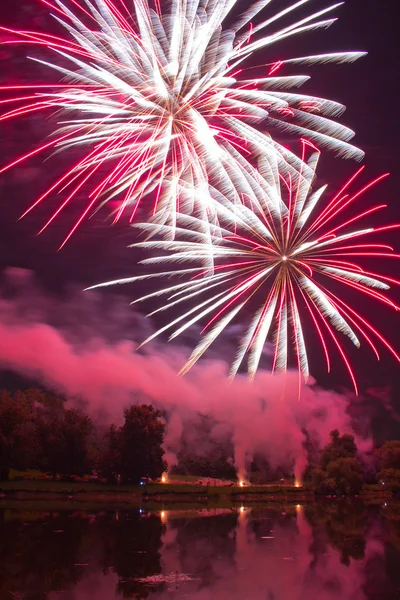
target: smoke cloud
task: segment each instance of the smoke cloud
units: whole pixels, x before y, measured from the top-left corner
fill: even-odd
[[[300,401],[298,397],[298,372],[290,372],[277,376],[261,370],[252,384],[245,375],[240,375],[232,382],[227,379],[227,364],[215,356],[201,362],[183,378],[176,375],[191,351],[183,345],[175,346],[154,342],[137,352],[137,342],[127,338],[134,338],[140,343],[151,330],[151,322],[128,308],[126,298],[94,293],[71,292],[67,298],[51,298],[37,288],[31,273],[15,269],[8,269],[0,303],[0,368],[7,368],[25,376],[32,377],[71,400],[78,398],[87,402],[92,416],[106,414],[109,421],[121,421],[123,408],[134,401],[150,401],[169,415],[165,445],[170,466],[174,462],[185,426],[197,418],[197,414],[210,415],[216,423],[207,440],[196,440],[196,452],[201,453],[201,447],[230,433],[233,441],[236,467],[244,475],[249,460],[256,454],[264,456],[273,468],[295,466],[295,473],[299,476],[306,464],[304,445],[306,430],[308,439],[319,446],[327,442],[330,430],[337,428],[342,432],[354,433],[348,410],[353,396],[320,389],[314,383],[302,385]],[[359,448],[367,452],[371,442],[356,435]]]

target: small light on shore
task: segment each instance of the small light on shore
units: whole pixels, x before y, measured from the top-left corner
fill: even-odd
[[[240,481],[239,484],[240,487],[243,487],[244,486],[244,482],[242,481]]]
[[[166,483],[167,479],[166,475],[164,473],[161,478],[161,482],[164,483]]]
[[[241,506],[240,508],[240,512],[243,513],[245,511],[244,506]]]
[[[301,487],[301,486],[300,482],[296,480],[294,485],[296,488]]]
[[[166,515],[165,511],[161,511],[160,516],[161,516],[161,520],[164,521],[166,516]]]

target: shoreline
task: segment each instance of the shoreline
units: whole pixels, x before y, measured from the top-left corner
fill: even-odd
[[[61,505],[66,509],[75,509],[81,505],[83,509],[87,505],[100,508],[106,506],[116,506],[137,507],[189,505],[218,507],[225,506],[234,508],[242,505],[255,506],[266,503],[289,504],[302,504],[321,500],[336,501],[346,499],[346,497],[326,496],[318,496],[306,486],[300,487],[276,486],[249,486],[244,489],[238,486],[209,486],[166,484],[157,484],[149,485],[144,488],[137,486],[109,486],[102,484],[31,481],[12,481],[0,483],[0,508],[10,505],[30,505],[43,503]],[[394,499],[392,491],[366,487],[355,499],[369,504]]]

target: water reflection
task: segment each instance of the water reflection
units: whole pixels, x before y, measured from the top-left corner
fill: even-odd
[[[88,513],[78,512],[28,512],[0,510],[0,600],[112,600],[118,598],[150,598],[154,600],[189,598],[196,600],[330,600],[371,600],[400,598],[400,508],[395,505],[374,508],[352,503],[328,504],[252,509],[241,507],[235,509],[205,510],[196,512],[163,510],[152,514],[135,510],[108,511]]]

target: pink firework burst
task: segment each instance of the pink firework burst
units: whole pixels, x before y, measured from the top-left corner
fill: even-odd
[[[160,264],[188,263],[184,268],[114,281],[100,285],[135,282],[152,277],[178,277],[179,281],[136,300],[138,302],[161,297],[163,304],[150,315],[189,303],[190,307],[153,334],[144,343],[172,328],[171,340],[196,323],[205,323],[200,341],[181,372],[186,373],[224,330],[231,324],[249,321],[231,369],[232,377],[236,374],[247,354],[249,376],[255,377],[266,341],[271,340],[274,350],[272,371],[285,371],[288,367],[292,347],[299,371],[307,379],[309,372],[309,362],[304,325],[305,316],[315,327],[315,332],[320,341],[329,371],[331,362],[328,340],[335,346],[345,364],[357,393],[356,378],[342,342],[347,336],[357,348],[363,340],[380,359],[377,342],[382,344],[400,361],[398,353],[379,331],[362,314],[362,310],[352,307],[346,299],[346,290],[351,290],[396,311],[400,309],[385,293],[392,284],[400,285],[397,279],[373,271],[364,265],[372,259],[400,259],[389,244],[370,241],[370,237],[400,226],[396,224],[374,227],[357,225],[387,206],[382,204],[351,214],[347,212],[363,194],[388,174],[381,175],[354,193],[350,191],[363,167],[352,176],[332,199],[324,202],[326,186],[314,189],[312,175],[316,169],[320,153],[314,151],[307,161],[307,169],[295,185],[281,176],[276,165],[266,172],[263,181],[267,194],[247,199],[243,204],[234,206],[221,198],[217,206],[220,228],[209,245],[201,219],[186,215],[178,215],[175,239],[155,239],[154,235],[161,230],[151,222],[138,226],[150,235],[150,239],[133,245],[165,252],[142,261],[153,267]],[[303,158],[308,144],[303,142]]]
[[[328,26],[335,20],[330,15],[336,4],[299,18],[289,25],[280,25],[283,20],[309,1],[301,0],[276,13],[265,14],[270,0],[260,0],[248,8],[232,23],[231,13],[237,4],[237,0],[222,0],[200,3],[196,0],[172,0],[165,10],[157,0],[151,3],[147,0],[39,0],[46,6],[65,33],[64,37],[48,33],[0,28],[6,38],[4,44],[21,44],[48,51],[49,61],[32,56],[32,60],[46,66],[56,77],[54,83],[1,87],[1,94],[12,94],[0,101],[5,108],[1,121],[38,113],[53,113],[54,134],[49,140],[0,169],[0,173],[36,155],[75,149],[82,154],[30,207],[25,214],[47,198],[58,195],[61,200],[57,209],[43,226],[43,230],[75,199],[87,198],[64,243],[90,213],[112,198],[117,200],[116,221],[127,211],[131,222],[144,196],[151,194],[152,212],[158,214],[162,222],[174,226],[178,212],[194,213],[213,223],[217,217],[214,202],[209,192],[210,184],[236,204],[249,185],[243,172],[250,156],[273,155],[283,173],[292,172],[292,178],[302,167],[300,159],[270,136],[271,127],[280,127],[289,134],[305,136],[321,147],[326,146],[340,155],[361,158],[363,153],[349,143],[354,132],[330,119],[342,113],[344,107],[336,102],[301,94],[292,90],[308,80],[308,76],[283,74],[283,68],[292,65],[334,62],[352,62],[363,52],[350,52],[301,57],[262,65],[263,77],[252,78],[245,61],[252,55],[290,37]],[[185,203],[180,202],[182,186],[185,190]]]

